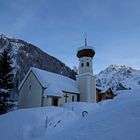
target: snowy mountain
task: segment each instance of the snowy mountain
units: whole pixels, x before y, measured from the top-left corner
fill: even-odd
[[[96,83],[98,86],[105,87],[112,87],[112,88],[114,91],[119,90],[128,89],[132,89],[139,88],[140,86],[140,70],[137,70],[130,67],[128,67],[124,65],[110,65],[110,66],[106,68],[106,69],[102,71],[97,75],[96,76]]]
[[[140,119],[140,97],[139,90],[127,90],[125,91],[120,91],[121,93],[112,100],[108,100],[100,103],[100,104],[74,102],[69,104],[65,104],[65,106],[61,107],[55,107],[51,106],[47,107],[43,107],[27,109],[22,109],[10,112],[6,114],[0,116],[0,139],[3,140],[10,140],[8,139],[15,140],[94,140],[92,139],[99,140],[140,140],[140,129],[139,125]],[[83,118],[82,114],[83,110],[88,112]]]
[[[14,69],[15,79],[18,86],[19,84],[26,74],[30,67],[35,67],[46,70],[52,72],[64,75],[69,77],[73,79],[75,79],[75,74],[77,74],[62,62],[54,57],[44,52],[36,46],[25,41],[19,39],[11,38],[13,37],[8,37],[3,34],[0,34],[0,52],[2,52],[4,48],[8,48],[10,50],[12,57]]]
[[[44,52],[36,46],[25,41],[19,39],[11,38],[13,37],[8,37],[3,34],[0,34],[0,53],[4,48],[8,48],[11,52],[13,63],[14,68],[15,66],[14,72],[15,76],[16,86],[20,84],[21,80],[22,80],[29,69],[31,67],[36,67],[42,69],[59,74],[61,74],[69,77],[75,80],[75,75],[77,74],[62,62],[55,58],[56,57],[51,56]],[[110,65],[109,67],[102,71],[97,75],[96,74],[96,79],[97,85],[102,87],[106,87],[111,86],[114,91],[124,89],[128,89],[132,88],[140,87],[140,70],[136,70],[130,67],[118,65]]]

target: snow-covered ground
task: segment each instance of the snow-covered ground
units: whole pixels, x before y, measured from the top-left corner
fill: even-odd
[[[102,102],[98,104],[82,103],[74,103],[66,104],[62,107],[47,107],[28,109],[23,109],[16,111],[11,112],[0,116],[0,140],[10,140],[8,139],[17,140],[140,140],[140,90],[139,89],[135,90],[121,91],[113,100],[109,100]],[[82,114],[83,110],[87,112],[83,118]],[[123,92],[123,94],[120,93]]]

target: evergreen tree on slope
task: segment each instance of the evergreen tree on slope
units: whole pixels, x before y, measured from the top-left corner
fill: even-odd
[[[11,65],[12,64],[10,54],[8,50],[6,49],[1,53],[0,58],[0,114],[6,113],[12,106],[12,100],[10,98],[10,92],[13,87],[14,87],[13,78],[14,76],[12,72],[13,69]]]

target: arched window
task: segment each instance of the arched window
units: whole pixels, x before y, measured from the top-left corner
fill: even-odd
[[[81,67],[84,67],[84,63],[81,63]]]
[[[29,88],[30,91],[31,89],[31,85],[30,84],[28,88]]]
[[[87,62],[87,66],[89,67],[89,62]]]

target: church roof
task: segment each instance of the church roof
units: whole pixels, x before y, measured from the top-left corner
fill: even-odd
[[[60,96],[60,98],[63,94],[63,91],[71,93],[79,94],[79,91],[77,86],[76,81],[73,80],[65,76],[58,74],[50,72],[40,69],[34,67],[30,68],[30,69],[28,73],[20,85],[19,88],[20,89],[22,85],[24,82],[24,81],[30,72],[32,71],[41,84],[43,88],[45,88],[44,92],[44,96]]]

